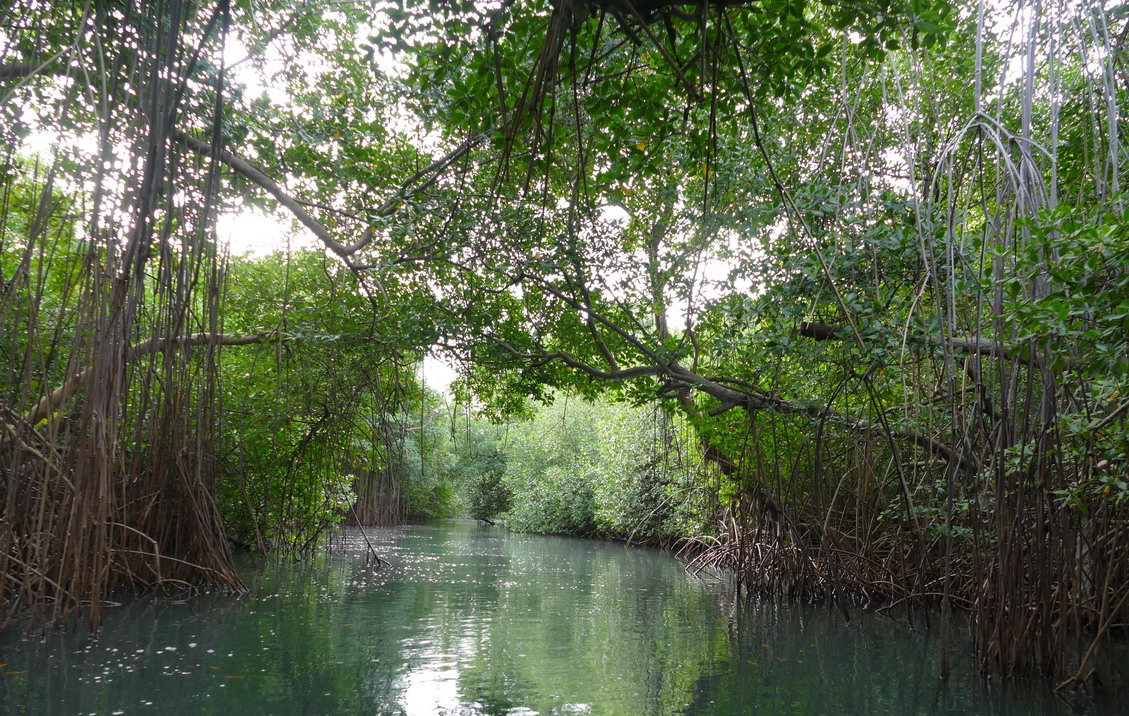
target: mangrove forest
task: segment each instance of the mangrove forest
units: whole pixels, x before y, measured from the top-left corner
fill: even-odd
[[[470,517],[512,532],[575,536],[668,549],[692,575],[729,575],[724,600],[797,602],[848,621],[880,614],[936,632],[940,679],[958,659],[989,679],[1045,677],[1047,693],[1093,693],[1108,659],[1123,659],[1129,623],[1129,218],[1129,5],[1113,0],[15,0],[0,10],[0,622],[8,634],[97,630],[125,600],[239,599],[247,555],[315,564],[345,529],[379,572],[399,549],[438,549],[425,528],[399,543],[378,530],[431,518]],[[570,554],[612,574],[600,551]],[[707,654],[680,631],[678,654]]]

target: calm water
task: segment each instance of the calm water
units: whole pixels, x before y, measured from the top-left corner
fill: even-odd
[[[432,525],[368,530],[371,541],[394,566],[373,570],[358,532],[344,532],[333,552],[306,563],[242,567],[251,592],[241,599],[208,594],[187,601],[135,604],[113,609],[97,642],[76,633],[52,635],[48,640],[0,640],[0,709],[14,714],[220,714],[237,716],[307,714],[1071,714],[1039,681],[992,689],[973,677],[963,644],[954,653],[956,673],[947,688],[937,681],[936,640],[895,621],[864,613],[847,625],[840,615],[821,610],[733,601],[721,581],[693,579],[670,557],[654,551],[574,539],[528,536],[469,522],[445,522]],[[1119,706],[1109,704],[1088,713],[1120,713]]]

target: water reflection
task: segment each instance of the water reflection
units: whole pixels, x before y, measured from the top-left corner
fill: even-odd
[[[580,540],[517,535],[475,523],[451,523],[369,531],[369,540],[393,566],[376,569],[358,532],[343,532],[331,552],[307,563],[243,567],[251,592],[240,600],[209,594],[185,602],[137,603],[114,610],[96,643],[74,633],[53,635],[45,641],[8,639],[0,643],[0,701],[6,713],[279,714],[841,714],[1070,713],[1041,683],[988,691],[972,676],[964,645],[955,644],[956,673],[946,690],[936,676],[936,642],[887,619],[865,614],[848,624],[837,614],[778,605],[735,603],[725,583],[692,579],[669,557],[652,551]]]

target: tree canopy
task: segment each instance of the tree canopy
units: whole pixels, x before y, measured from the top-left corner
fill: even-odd
[[[472,512],[543,528],[690,543],[700,562],[734,567],[748,588],[819,600],[958,605],[973,610],[978,659],[988,673],[1034,666],[1072,686],[1090,678],[1101,637],[1129,613],[1129,273],[1124,204],[1127,11],[1105,0],[1003,4],[957,0],[841,0],[358,2],[93,0],[83,3],[14,2],[0,22],[0,242],[5,408],[0,418],[5,511],[0,547],[12,610],[97,604],[113,586],[238,585],[224,534],[301,550],[349,513],[356,522],[447,510],[455,484],[472,493]],[[564,435],[559,450],[530,433],[502,442],[439,427],[459,414],[419,385],[414,364],[429,351],[458,363],[457,403],[495,421],[552,414],[554,400],[593,400],[592,436]],[[254,208],[286,217],[321,248],[255,259],[227,257],[215,233],[218,220]],[[694,470],[660,471],[651,452],[697,452]],[[628,425],[650,411],[666,437],[646,444]],[[1064,646],[1084,633],[1096,646],[1070,664]]]

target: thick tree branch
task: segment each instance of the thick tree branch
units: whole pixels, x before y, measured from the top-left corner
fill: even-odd
[[[1011,345],[983,339],[959,337],[947,338],[931,335],[922,337],[922,341],[935,346],[947,345],[955,349],[986,356],[1025,360],[1029,350],[1022,346]],[[829,324],[821,322],[802,322],[798,332],[800,336],[819,341],[849,339],[849,326]]]
[[[335,239],[324,225],[308,213],[298,201],[287,193],[272,179],[245,160],[224,149],[213,149],[211,144],[190,135],[180,129],[173,129],[170,134],[173,139],[184,144],[190,149],[202,155],[213,157],[265,190],[289,211],[326,246],[343,259],[348,259],[350,254],[348,247]]]
[[[214,149],[211,144],[178,129],[173,129],[171,135],[173,139],[184,144],[190,149],[205,156],[213,157],[269,193],[328,248],[348,263],[352,255],[367,246],[375,236],[375,228],[370,225],[358,241],[348,245],[337,240],[327,228],[304,208],[303,203],[283,190],[273,179],[244,159],[225,149]],[[377,216],[390,216],[407,197],[423,191],[432,186],[449,166],[481,143],[488,134],[480,133],[468,138],[457,147],[414,174],[391,196],[377,210]]]
[[[164,338],[150,338],[128,347],[125,356],[126,363],[132,361],[143,355],[172,350],[182,350],[189,347],[204,345],[238,346],[265,342],[277,336],[276,332],[269,332],[242,336],[201,333],[178,337]],[[87,368],[70,377],[61,385],[43,397],[23,418],[26,424],[33,426],[49,416],[80,390],[86,387],[94,376],[94,368]]]
[[[26,77],[35,73],[38,67],[43,66],[33,62],[13,62],[9,63],[0,64],[0,81],[9,79]]]
[[[835,420],[858,432],[874,435],[886,435],[886,430],[881,424],[832,410],[816,402],[791,401],[760,392],[756,393],[730,388],[713,379],[702,376],[673,361],[664,365],[642,365],[610,371],[606,371],[579,360],[564,352],[529,353],[519,351],[501,339],[492,339],[499,345],[516,358],[540,365],[557,361],[600,380],[626,380],[643,377],[659,377],[668,380],[667,394],[677,396],[683,402],[689,398],[682,389],[689,388],[705,394],[719,401],[720,407],[710,411],[710,415],[717,415],[739,406],[750,415],[763,410],[774,410],[781,413],[804,415],[813,419],[828,418]],[[971,475],[978,473],[981,467],[975,458],[919,431],[909,428],[894,428],[890,432],[893,436],[906,440],[951,463],[956,463],[962,470]]]

